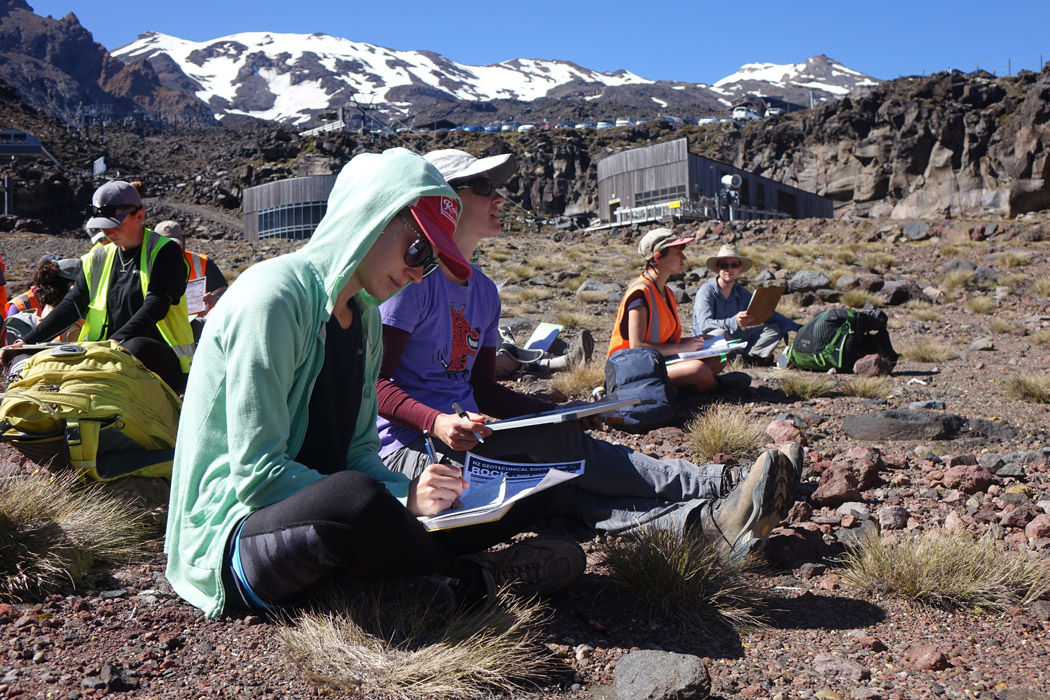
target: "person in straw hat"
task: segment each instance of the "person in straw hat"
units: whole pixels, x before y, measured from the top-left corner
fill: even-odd
[[[737,351],[750,362],[757,365],[770,365],[773,361],[775,348],[788,332],[797,330],[801,325],[776,312],[762,325],[746,313],[753,292],[738,283],[739,277],[753,266],[753,260],[740,254],[735,245],[727,244],[721,247],[716,255],[707,258],[705,266],[717,275],[699,288],[694,301],[692,330],[696,334],[718,335],[723,334],[729,338],[745,340],[747,345]]]
[[[700,336],[683,338],[675,294],[666,286],[668,279],[684,270],[685,262],[684,246],[694,240],[668,228],[657,228],[645,234],[640,240],[638,248],[645,261],[645,267],[641,275],[628,288],[620,304],[608,351],[609,356],[622,349],[640,347],[652,348],[667,357],[683,352],[698,351],[706,338]],[[716,375],[723,367],[725,363],[716,357],[712,358],[686,360],[667,366],[669,379],[676,387],[691,387],[702,394],[713,389],[717,386]]]

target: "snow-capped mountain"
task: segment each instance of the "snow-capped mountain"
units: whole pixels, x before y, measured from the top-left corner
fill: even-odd
[[[400,51],[323,34],[294,34],[267,32],[239,33],[204,42],[194,42],[150,31],[111,53],[126,63],[148,62],[167,88],[191,92],[211,107],[218,119],[239,115],[303,126],[315,122],[318,114],[356,102],[389,114],[435,113],[435,105],[451,114],[457,104],[490,102],[547,103],[546,97],[585,103],[596,113],[604,97],[617,108],[682,109],[691,104],[695,110],[712,112],[750,94],[802,105],[809,104],[811,91],[818,102],[836,99],[857,85],[874,84],[878,81],[821,55],[790,65],[749,64],[712,86],[647,79],[627,71],[597,72],[560,60],[516,59],[483,66],[461,64],[429,51]]]

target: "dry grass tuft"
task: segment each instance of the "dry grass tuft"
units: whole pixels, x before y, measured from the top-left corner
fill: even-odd
[[[586,303],[606,303],[610,301],[610,293],[593,290],[586,290],[576,294],[576,298],[580,301]]]
[[[763,599],[746,584],[747,562],[727,563],[711,543],[693,534],[647,526],[643,526],[623,536],[609,539],[605,546],[605,561],[617,583],[637,602],[650,619],[675,620],[680,624],[707,632],[716,627],[728,627],[737,630],[765,626],[760,608]]]
[[[782,392],[790,398],[798,400],[806,400],[826,395],[835,389],[835,381],[831,376],[823,374],[800,374],[784,374],[779,379]]]
[[[944,362],[955,358],[957,354],[950,346],[933,340],[923,339],[913,344],[904,346],[900,353],[903,358],[917,362],[928,363]]]
[[[955,290],[968,287],[973,284],[975,276],[972,270],[958,269],[950,272],[945,275],[940,285],[943,290]]]
[[[556,312],[554,322],[562,326],[566,329],[596,329],[600,328],[602,324],[602,320],[591,314],[581,312],[566,310]]]
[[[941,316],[940,310],[931,303],[922,301],[911,301],[906,304],[911,316],[916,320],[926,322],[939,320]]]
[[[149,530],[143,513],[121,499],[115,498],[98,485],[83,486],[75,474],[56,475],[37,473],[7,477],[0,481],[0,600],[19,601],[41,596],[69,584],[76,586],[96,564],[121,563],[141,558],[143,554],[156,548],[148,544]]]
[[[1033,333],[1028,336],[1028,342],[1035,346],[1039,346],[1050,343],[1050,329],[1046,330],[1041,330]]]
[[[1044,278],[1035,279],[1032,284],[1032,289],[1033,293],[1042,298],[1050,298],[1050,278]]]
[[[964,303],[964,308],[973,313],[990,314],[996,309],[997,305],[995,299],[985,296],[975,296],[967,299]]]
[[[1029,256],[1023,253],[1005,252],[999,258],[999,263],[1005,267],[1022,267],[1028,265],[1031,261]]]
[[[1028,275],[1021,273],[1012,274],[1003,276],[999,281],[999,285],[1009,287],[1013,289],[1017,289],[1027,284],[1030,279]]]
[[[500,605],[485,614],[470,616],[456,615],[444,625],[400,639],[368,630],[354,620],[365,620],[366,627],[377,615],[397,615],[401,611],[385,605],[379,611],[375,598],[366,597],[339,610],[303,612],[278,629],[278,635],[293,666],[303,669],[309,679],[327,691],[364,697],[423,698],[449,698],[472,697],[534,688],[551,672],[551,664],[540,643],[540,627],[545,609],[537,602],[504,598]]]
[[[896,257],[890,254],[882,252],[868,252],[862,259],[863,264],[874,269],[880,273],[886,273],[891,269],[897,261]]]
[[[1033,558],[1024,552],[1007,551],[1001,543],[988,536],[975,540],[970,534],[933,531],[921,537],[894,545],[885,545],[873,536],[862,540],[844,558],[843,584],[862,591],[893,594],[921,603],[941,608],[977,608],[1000,610],[1011,604],[1026,605],[1050,590],[1050,564],[1045,559]]]
[[[791,295],[785,294],[778,303],[776,309],[779,313],[792,320],[798,321],[802,316],[802,309]]]
[[[882,307],[885,303],[885,299],[879,295],[864,289],[852,289],[842,294],[841,301],[844,305],[853,308],[862,308],[870,304],[871,307],[877,308]]]
[[[580,399],[589,399],[593,388],[604,385],[604,360],[602,360],[559,372],[552,377],[549,387],[560,396],[561,400]]]
[[[1004,387],[1008,394],[1015,398],[1036,403],[1050,403],[1050,374],[1040,375],[1015,375],[1008,378],[1004,383]]]
[[[989,320],[988,327],[989,331],[996,334],[1000,334],[1007,333],[1017,327],[1017,324],[1014,320],[1003,318],[996,316]]]
[[[839,391],[845,395],[873,399],[879,399],[888,398],[892,393],[892,384],[887,378],[878,376],[872,377],[856,376],[840,384]]]
[[[720,453],[732,456],[742,456],[769,440],[762,425],[749,421],[743,408],[724,404],[714,404],[691,420],[685,427],[686,438],[695,453],[703,459],[708,460]]]

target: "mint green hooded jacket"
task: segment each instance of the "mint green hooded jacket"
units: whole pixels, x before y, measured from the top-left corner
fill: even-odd
[[[324,359],[324,326],[332,315],[335,298],[391,218],[418,197],[439,195],[459,199],[432,165],[406,149],[392,149],[380,154],[362,154],[352,159],[340,173],[329,198],[327,212],[309,242],[298,251],[253,265],[236,280],[210,315],[192,366],[180,420],[174,459],[165,546],[168,557],[166,576],[177,593],[212,618],[220,614],[226,602],[220,575],[225,545],[235,525],[252,511],[284,499],[323,477],[320,473],[295,461],[306,433],[312,389]],[[376,382],[382,353],[379,301],[363,290],[356,295],[365,339],[363,394],[355,432],[346,456],[346,467],[373,476],[404,504],[409,484],[406,476],[388,471],[378,457]]]

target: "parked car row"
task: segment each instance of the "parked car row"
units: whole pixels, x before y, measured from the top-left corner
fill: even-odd
[[[763,118],[752,107],[739,106],[733,109],[732,117],[718,117],[710,116],[698,118],[688,116],[682,117],[663,115],[636,120],[630,117],[620,117],[614,120],[586,121],[578,122],[564,121],[553,124],[548,122],[539,123],[535,122],[508,122],[485,125],[468,125],[451,128],[450,131],[484,132],[516,132],[521,133],[536,129],[542,130],[555,129],[573,129],[577,130],[590,129],[602,130],[653,122],[666,122],[675,127],[686,125],[706,125],[737,121],[745,121]],[[766,116],[775,116],[784,113],[780,108],[771,107],[766,109]]]

